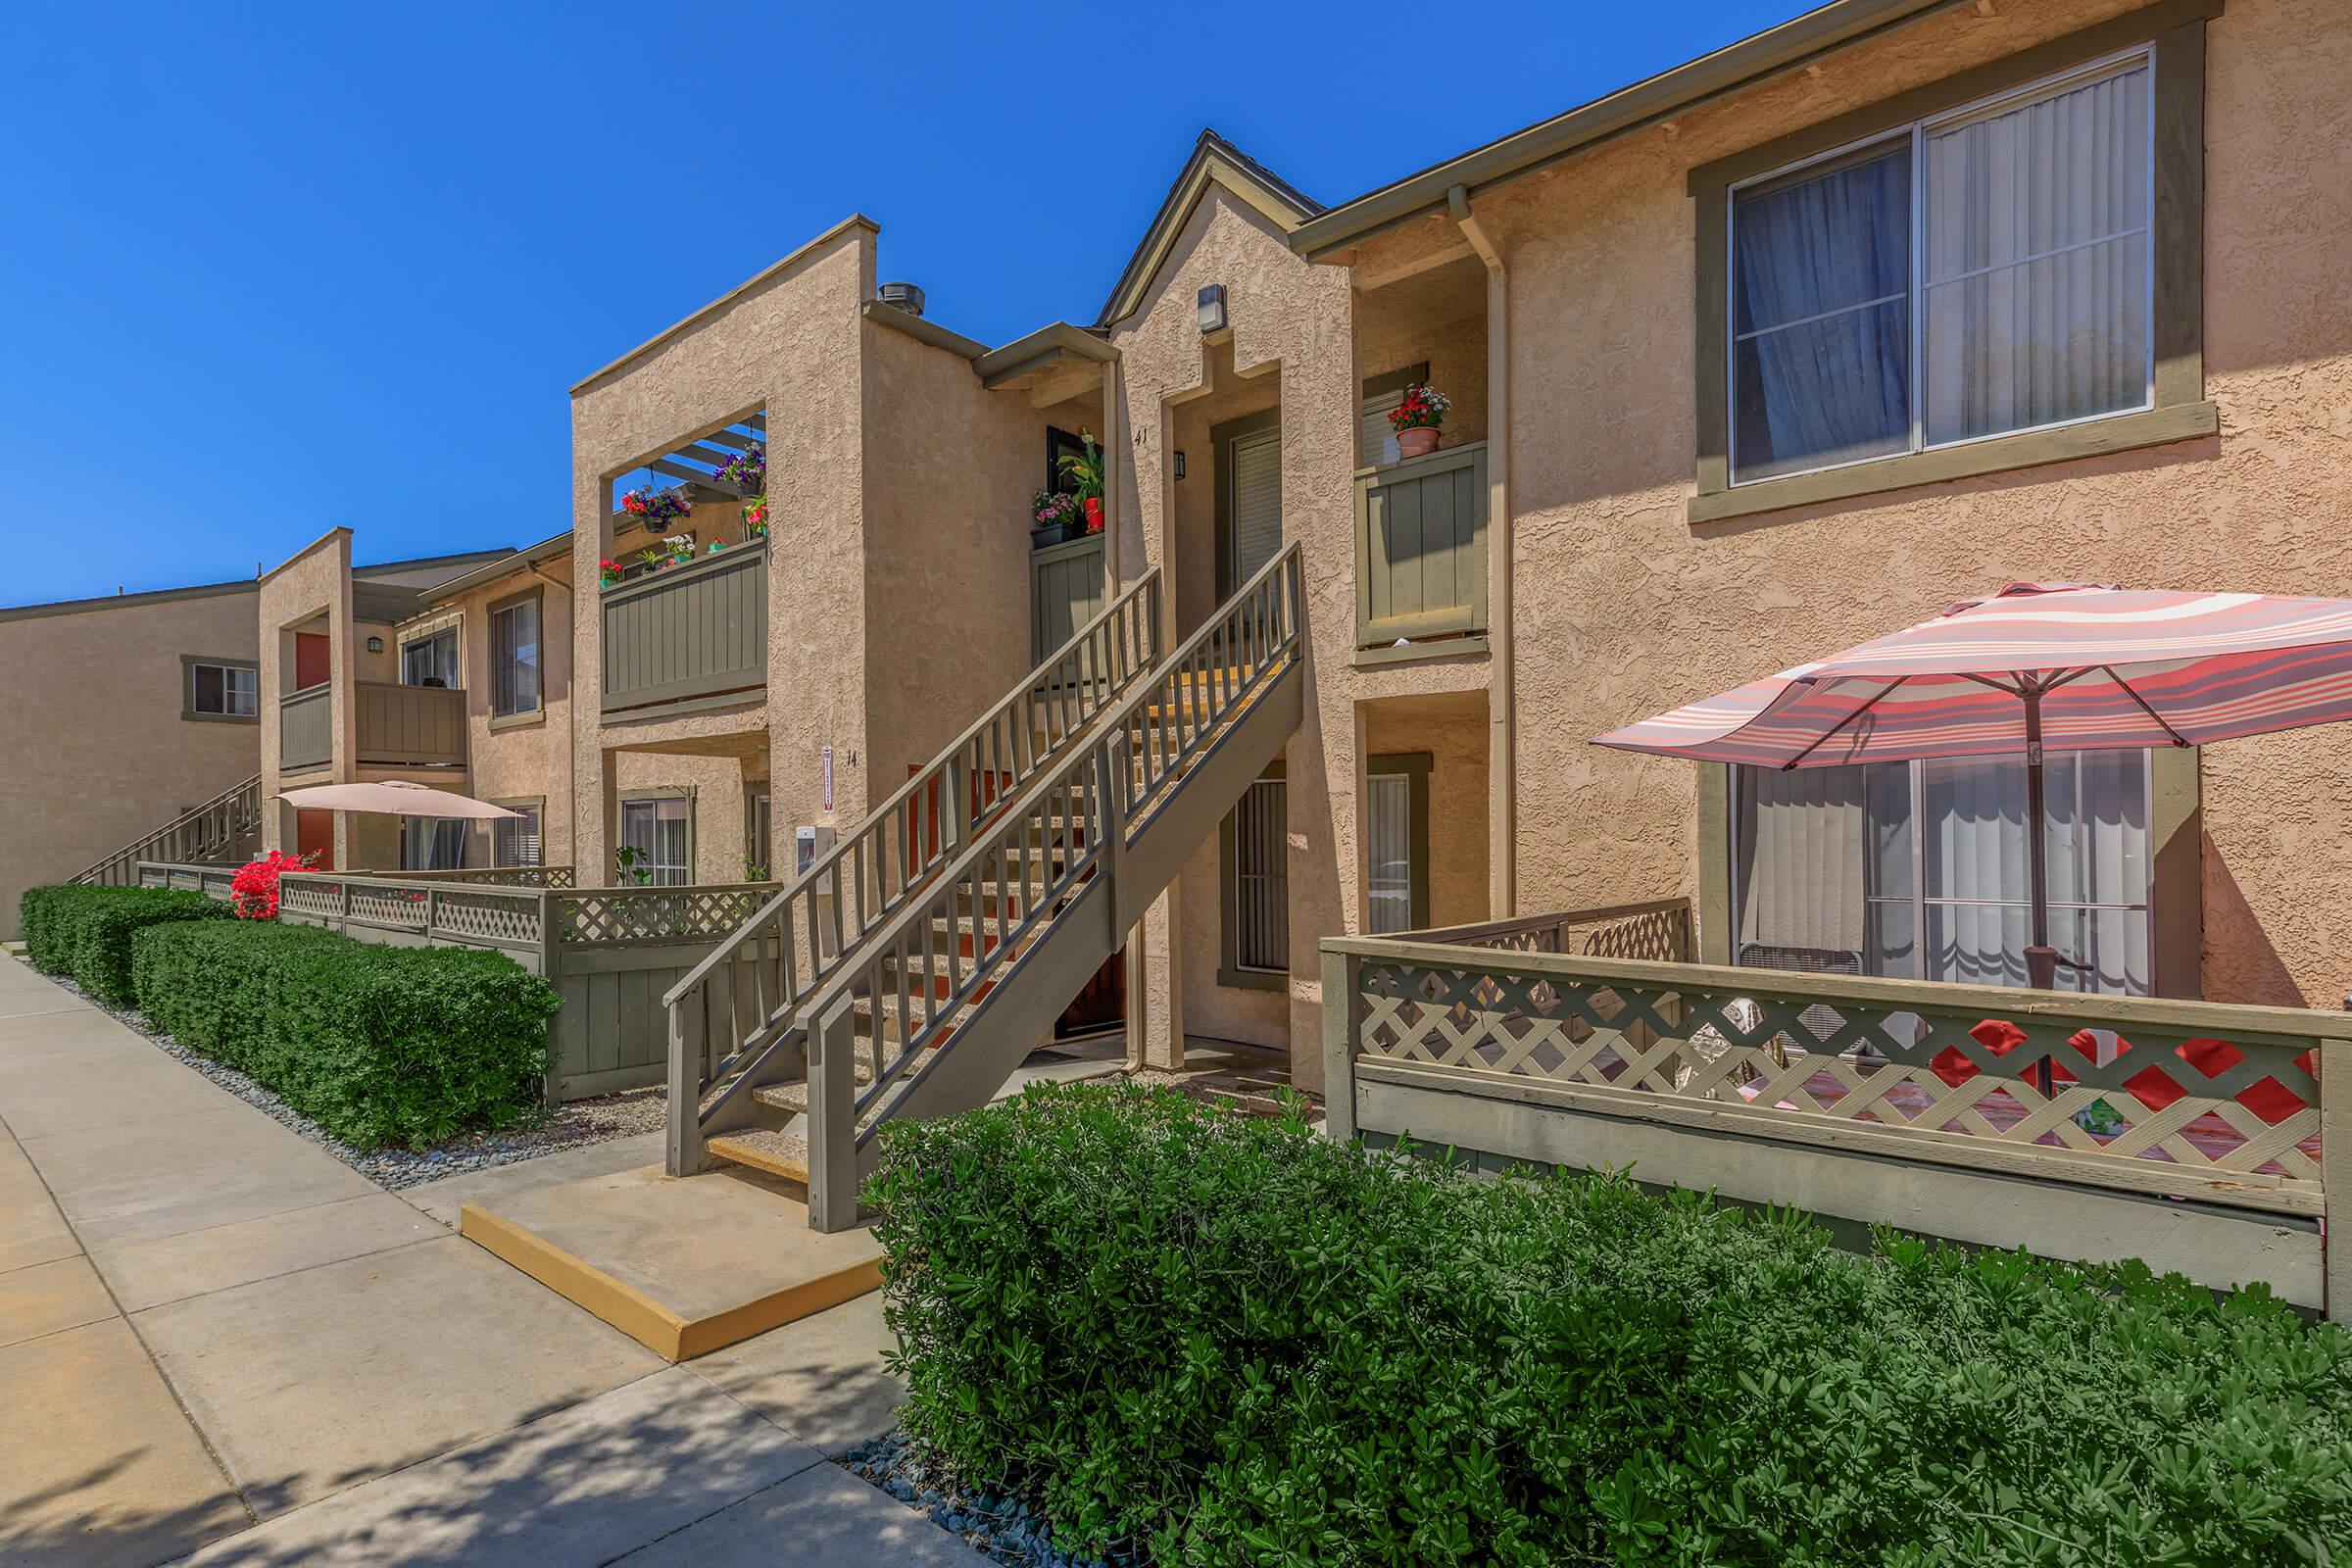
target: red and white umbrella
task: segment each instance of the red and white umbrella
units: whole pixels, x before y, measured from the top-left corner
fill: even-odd
[[[1933,619],[1596,737],[1596,745],[1776,769],[2022,753],[2028,761],[2028,820],[2042,823],[2044,753],[2192,745],[2352,718],[2352,600],[2264,595],[2126,590],[2110,586],[2014,583],[1984,599],[1963,601]],[[2028,833],[2034,943],[2026,952],[2033,985],[2047,989],[2054,981],[2056,954],[2048,945],[2044,835]]]
[[[300,808],[441,818],[512,818],[520,813],[449,791],[406,781],[394,780],[312,786],[279,792],[276,798]]]

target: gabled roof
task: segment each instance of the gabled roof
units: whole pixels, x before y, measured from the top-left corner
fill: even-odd
[[[1211,129],[1203,129],[1188,161],[1129,261],[1095,324],[1101,328],[1112,325],[1134,312],[1209,184],[1213,182],[1255,209],[1289,234],[1324,209]]]

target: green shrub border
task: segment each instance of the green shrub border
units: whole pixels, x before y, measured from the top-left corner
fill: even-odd
[[[69,975],[91,997],[114,1005],[129,1005],[135,999],[132,978],[132,940],[136,932],[154,925],[172,922],[234,920],[232,909],[201,893],[152,888],[60,885],[27,889],[20,898],[20,915],[28,959],[47,973]]]
[[[414,948],[369,944],[319,929],[264,920],[149,929],[134,941],[133,985],[150,1024],[192,1050],[243,1071],[334,1137],[361,1148],[437,1144],[463,1131],[505,1129],[533,1112],[541,1103],[549,1058],[548,1021],[561,1004],[554,988],[502,954],[446,947]]]
[[[1066,1542],[1095,1553],[1142,1547],[1156,1564],[1734,1565],[1866,1568],[2123,1564],[2274,1567],[2352,1560],[2352,1333],[2304,1320],[2261,1288],[2225,1296],[2136,1263],[2082,1267],[1879,1234],[1869,1255],[1839,1250],[1808,1216],[1645,1193],[1627,1176],[1471,1175],[1414,1153],[1323,1142],[1299,1118],[1249,1119],[1167,1093],[1070,1084],[941,1121],[890,1124],[871,1184],[907,1430],[965,1483],[1036,1497]]]

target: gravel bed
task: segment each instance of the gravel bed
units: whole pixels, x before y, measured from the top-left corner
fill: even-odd
[[[835,1462],[996,1560],[1019,1568],[1150,1568],[1141,1550],[1116,1550],[1105,1559],[1055,1546],[1053,1526],[1031,1502],[1005,1494],[966,1492],[903,1432],[896,1431],[850,1449]]]
[[[245,1074],[179,1046],[171,1036],[155,1032],[137,1010],[115,1006],[85,994],[70,977],[51,974],[46,977],[111,1016],[247,1103],[259,1109],[387,1190],[397,1190],[447,1177],[479,1171],[562,1151],[662,1129],[666,1115],[665,1087],[656,1086],[574,1102],[505,1131],[466,1133],[425,1149],[392,1148],[362,1150],[338,1140]]]

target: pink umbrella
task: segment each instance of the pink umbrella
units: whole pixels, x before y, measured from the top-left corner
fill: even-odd
[[[2352,600],[2236,594],[2123,590],[2110,586],[2014,583],[1986,598],[1960,602],[1936,618],[1594,738],[1597,745],[1676,757],[1782,768],[2023,752],[2028,761],[2028,820],[2043,821],[2043,753],[2190,745],[2352,718]],[[2044,835],[2029,832],[2033,939],[2025,954],[2032,985],[2050,989],[2059,956],[2049,945]]]
[[[303,808],[442,818],[513,818],[520,813],[448,791],[407,781],[392,780],[304,787],[278,793],[277,799]]]

